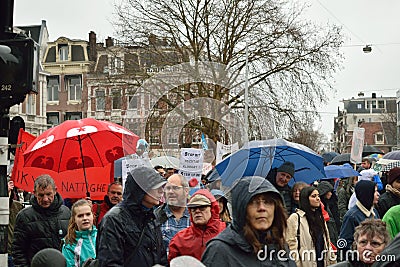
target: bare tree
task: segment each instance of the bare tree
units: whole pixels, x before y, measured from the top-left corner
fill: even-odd
[[[166,47],[173,47],[174,58],[192,62],[215,62],[225,66],[233,73],[229,78],[236,81],[229,83],[229,87],[213,84],[197,83],[181,95],[183,99],[198,97],[209,97],[223,102],[239,114],[244,106],[244,93],[245,81],[243,77],[247,61],[250,114],[250,124],[249,135],[255,138],[279,134],[281,138],[287,136],[291,127],[298,127],[302,121],[316,116],[316,113],[305,113],[301,111],[315,110],[319,105],[327,100],[326,91],[333,90],[332,76],[340,67],[342,56],[338,49],[343,41],[340,28],[334,25],[319,26],[312,23],[303,15],[308,6],[293,1],[271,0],[172,0],[168,1],[152,0],[122,0],[116,7],[116,18],[115,25],[120,39],[125,42],[135,44],[148,49],[150,57],[166,66],[171,61],[171,53],[164,53]],[[202,118],[198,128],[215,140],[220,139],[218,121]],[[176,103],[165,98],[166,103],[172,108],[176,108]]]
[[[313,130],[313,125],[310,121],[309,123],[305,123],[297,129],[293,128],[291,130],[288,139],[289,140],[296,143],[302,144],[312,149],[318,153],[321,149],[321,144],[324,143],[324,142],[326,138],[324,134],[317,130]]]

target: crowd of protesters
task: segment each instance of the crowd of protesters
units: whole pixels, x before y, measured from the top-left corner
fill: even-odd
[[[187,180],[172,168],[166,169],[161,166],[135,168],[128,173],[124,186],[117,181],[110,184],[102,202],[98,203],[83,199],[75,201],[68,209],[50,175],[40,175],[35,181],[32,196],[26,209],[18,202],[11,181],[9,185],[10,196],[9,255],[8,267],[51,266],[75,267],[92,266],[173,266],[179,257],[189,256],[202,262],[198,266],[358,266],[391,266],[400,260],[398,249],[400,242],[400,219],[400,167],[395,167],[389,171],[384,185],[366,163],[371,161],[364,158],[360,177],[350,177],[341,181],[331,179],[309,184],[298,182],[289,188],[289,183],[296,173],[296,162],[284,162],[281,166],[271,169],[266,177],[251,176],[240,179],[229,189],[223,187],[220,180],[209,185],[206,176],[198,184]],[[363,257],[348,257],[355,254]]]

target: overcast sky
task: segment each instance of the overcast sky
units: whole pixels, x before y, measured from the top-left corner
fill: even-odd
[[[333,132],[333,118],[337,113],[337,108],[343,106],[340,100],[358,96],[358,92],[364,92],[368,96],[375,92],[378,96],[395,96],[400,86],[400,22],[399,14],[400,6],[400,0],[375,1],[371,0],[307,0],[311,6],[309,12],[311,18],[319,23],[329,22],[341,25],[346,36],[346,42],[342,48],[345,58],[343,68],[335,77],[336,81],[335,88],[337,93],[331,92],[327,93],[330,100],[328,105],[320,107],[322,122],[318,124],[322,132],[326,134]],[[96,32],[99,43],[109,36],[116,37],[111,23],[113,16],[113,6],[114,0],[71,0],[67,1],[49,0],[14,0],[14,25],[39,25],[42,20],[46,20],[51,42],[62,36],[74,39],[81,39],[88,40],[88,33],[92,31]],[[372,45],[372,52],[368,54],[363,53],[362,48],[367,44]]]

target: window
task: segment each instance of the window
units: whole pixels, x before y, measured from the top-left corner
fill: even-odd
[[[76,101],[81,100],[82,91],[81,84],[81,77],[79,76],[68,76],[70,77],[66,77],[66,85],[68,89],[68,100]]]
[[[82,119],[82,114],[79,112],[67,112],[65,116],[65,120],[77,120]]]
[[[367,109],[372,109],[370,108],[375,109],[376,109],[376,101],[374,100],[368,100],[367,103]]]
[[[151,144],[155,144],[155,145],[159,144],[159,136],[150,136],[150,142]]]
[[[119,89],[116,89],[112,90],[112,109],[121,109],[121,91]]]
[[[101,111],[105,110],[105,91],[103,90],[96,90],[95,95],[96,93],[96,109],[97,111]]]
[[[380,132],[376,133],[375,134],[375,143],[378,144],[384,144],[384,135]]]
[[[174,134],[170,134],[168,137],[168,143],[171,144],[177,144],[178,142],[177,136]]]
[[[128,109],[137,109],[138,107],[138,98],[139,97],[135,96],[130,95],[129,97],[128,95],[129,106],[128,104]]]
[[[56,113],[47,113],[47,124],[54,125],[59,125],[59,113],[55,112]]]
[[[62,61],[67,61],[68,59],[69,48],[68,45],[64,44],[60,44],[62,45],[59,45],[59,60]]]
[[[50,101],[58,101],[59,99],[58,93],[59,91],[59,82],[58,77],[49,77],[47,81],[47,100]]]
[[[385,107],[385,101],[383,100],[378,100],[378,108],[380,109],[384,109]]]
[[[357,109],[361,109],[362,108],[362,104],[358,103],[357,105]]]
[[[110,65],[109,63],[110,67],[109,70],[110,74],[117,74],[122,72],[123,70],[123,61],[118,57],[110,57],[109,59]]]
[[[36,95],[32,94],[28,94],[26,98],[26,113],[28,114],[33,115],[35,114],[35,110],[36,104],[35,106],[36,100]]]

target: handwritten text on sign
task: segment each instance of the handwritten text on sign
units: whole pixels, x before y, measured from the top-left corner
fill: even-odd
[[[203,165],[204,152],[202,149],[186,148],[182,148],[181,151],[180,162],[179,173],[183,175],[188,181],[192,178],[196,178],[200,183],[202,173]]]

